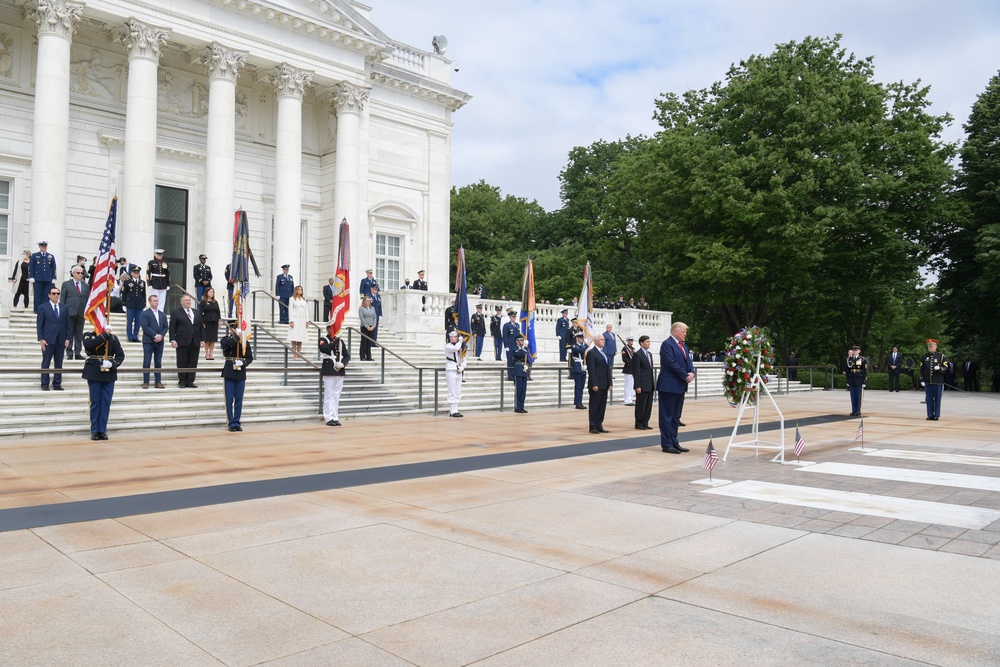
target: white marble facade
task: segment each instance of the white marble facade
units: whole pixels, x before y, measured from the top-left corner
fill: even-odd
[[[318,298],[334,268],[339,221],[346,217],[351,225],[353,286],[376,264],[376,240],[390,238],[400,280],[426,269],[433,290],[447,291],[449,252],[450,143],[452,116],[470,97],[450,84],[451,62],[428,50],[399,44],[370,21],[371,7],[348,0],[0,0],[0,178],[11,185],[7,249],[0,262],[8,277],[23,248],[35,252],[37,240],[46,239],[63,275],[77,255],[95,256],[111,196],[119,195],[119,254],[144,267],[158,244],[154,229],[156,186],[187,191],[187,233],[178,244],[187,270],[173,280],[194,290],[191,269],[201,252],[208,254],[219,291],[231,248],[233,210],[241,207],[248,212],[253,248],[264,277],[253,286],[273,289],[274,276],[286,262],[309,298]]]

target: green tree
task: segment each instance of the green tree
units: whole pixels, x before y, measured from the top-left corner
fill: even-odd
[[[927,88],[899,83],[886,85],[875,82],[872,58],[859,59],[841,49],[838,38],[810,38],[777,46],[772,55],[751,57],[729,69],[726,79],[705,90],[660,96],[654,114],[662,130],[618,160],[612,196],[613,218],[637,221],[636,256],[653,266],[652,278],[716,308],[726,333],[750,324],[769,326],[780,332],[812,327],[826,332],[824,347],[813,352],[838,355],[846,339],[864,343],[880,313],[891,303],[915,290],[921,261],[927,256],[920,239],[937,224],[951,171],[948,162],[953,147],[940,143],[939,133],[949,118],[927,114]]]

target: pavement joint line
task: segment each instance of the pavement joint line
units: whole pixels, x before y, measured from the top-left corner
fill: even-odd
[[[0,509],[0,532],[163,512],[245,501],[463,473],[481,470],[572,458],[659,445],[659,434],[616,440],[605,440],[422,462],[208,486],[140,494]],[[848,420],[846,416],[827,414],[799,420],[799,425],[816,425]],[[706,439],[718,429],[705,429],[683,432],[681,439],[685,443]],[[761,431],[779,429],[780,423],[776,421],[759,423]],[[740,429],[749,432],[749,425]]]
[[[989,491],[995,492],[1000,491],[1000,477],[996,477],[922,470],[918,469],[860,465],[847,463],[823,462],[797,471],[881,480]]]

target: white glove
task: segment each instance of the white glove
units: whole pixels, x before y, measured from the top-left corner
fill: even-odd
[[[866,388],[866,384],[862,384],[862,386],[861,384],[862,388]]]
[[[921,387],[925,387],[926,385],[926,383],[922,381],[920,383]]]
[[[340,370],[344,368],[344,364],[340,362],[335,361],[333,365],[335,370],[339,371]]]
[[[241,368],[243,365],[243,361],[238,359],[233,361],[233,367],[237,369]]]
[[[109,360],[102,360],[101,364],[102,368],[111,368],[113,367],[113,363]]]
[[[467,362],[463,360],[459,365],[458,367],[458,371],[463,373],[467,365]]]

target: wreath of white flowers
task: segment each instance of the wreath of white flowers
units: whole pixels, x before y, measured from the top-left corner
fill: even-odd
[[[761,360],[760,371],[763,382],[768,382],[767,374],[774,366],[774,354],[766,329],[754,326],[744,328],[731,339],[725,360],[724,394],[727,401],[734,407],[741,404],[745,396],[749,394],[748,405],[755,405],[757,398],[757,392],[751,392],[751,381],[756,372],[758,353]]]

